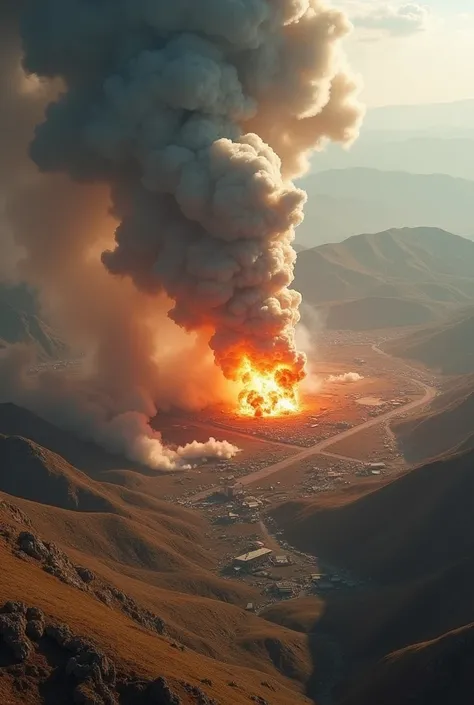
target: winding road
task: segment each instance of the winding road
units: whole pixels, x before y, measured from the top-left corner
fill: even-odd
[[[420,398],[396,408],[317,443],[296,453],[285,459],[242,477],[238,479],[239,484],[246,486],[266,479],[272,475],[288,468],[299,462],[320,454],[326,455],[325,451],[333,445],[370,428],[383,424],[396,417],[427,405],[434,399],[437,393],[436,389],[413,377],[410,381],[424,390],[424,395]],[[198,493],[190,498],[192,502],[198,502],[211,495],[219,486],[214,486],[206,490]],[[388,358],[392,357],[374,345],[372,350]],[[337,455],[338,458],[353,461],[355,459]],[[404,368],[416,370],[407,364],[403,363]],[[328,452],[329,456],[334,455]]]

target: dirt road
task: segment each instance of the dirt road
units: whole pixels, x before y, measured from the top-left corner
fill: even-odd
[[[387,422],[396,417],[429,404],[435,397],[437,393],[436,389],[416,379],[412,379],[411,382],[424,389],[424,395],[420,398],[364,422],[322,441],[283,460],[263,468],[240,478],[239,483],[245,486],[267,479],[272,475],[288,468],[299,462],[321,453],[335,444],[370,428]],[[215,491],[218,487],[214,487],[190,497],[195,502],[204,499]],[[373,350],[387,357],[391,357],[374,345]],[[409,365],[404,364],[403,366],[410,369]],[[350,457],[346,460],[355,460]]]

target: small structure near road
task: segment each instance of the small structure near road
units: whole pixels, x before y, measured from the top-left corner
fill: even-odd
[[[272,553],[272,550],[267,548],[259,548],[259,549],[246,553],[234,558],[234,565],[242,568],[246,570],[249,570],[257,566],[261,565],[267,561]]]
[[[273,558],[272,561],[275,566],[286,566],[290,565],[290,558],[286,555],[278,555]]]
[[[274,589],[277,594],[282,597],[290,597],[294,595],[296,586],[294,582],[288,581],[282,581],[274,584]]]
[[[243,488],[242,484],[238,482],[234,484],[227,484],[223,489],[223,495],[229,499],[233,499],[243,494]]]

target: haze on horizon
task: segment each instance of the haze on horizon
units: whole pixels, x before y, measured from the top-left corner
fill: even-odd
[[[346,10],[355,28],[353,35],[346,44],[346,50],[351,66],[363,76],[364,89],[362,97],[369,108],[388,105],[405,105],[429,103],[443,103],[474,98],[474,87],[469,78],[474,60],[474,14],[471,0],[431,0],[409,3],[399,0],[345,0],[337,5]]]

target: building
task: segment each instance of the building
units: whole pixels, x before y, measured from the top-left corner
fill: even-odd
[[[224,496],[230,499],[237,497],[241,495],[243,491],[243,487],[241,483],[236,483],[231,485],[227,484],[223,490]]]
[[[290,563],[289,556],[285,555],[274,556],[273,561],[274,565],[279,566],[288,566]]]
[[[292,596],[295,591],[295,584],[290,581],[282,581],[274,584],[274,588],[278,595],[283,596]]]
[[[246,569],[251,569],[267,561],[272,553],[272,550],[267,548],[259,548],[259,549],[246,553],[234,558],[234,565]]]

